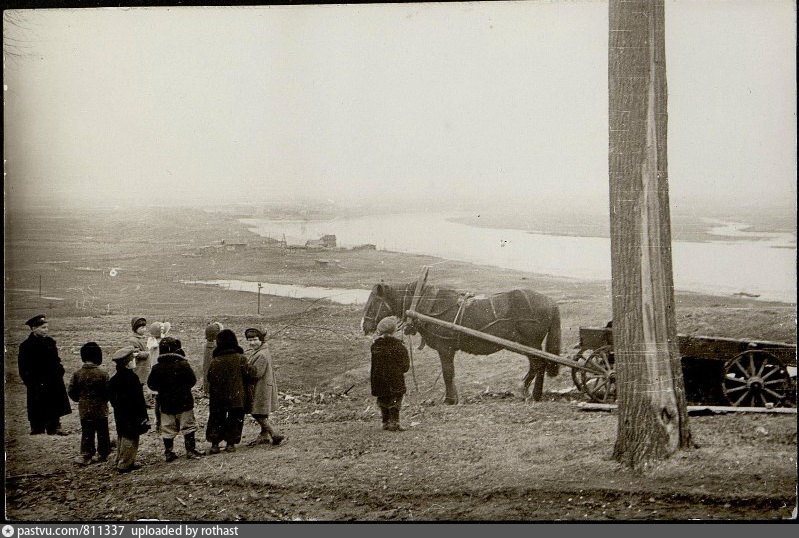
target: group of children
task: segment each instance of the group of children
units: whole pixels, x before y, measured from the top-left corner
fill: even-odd
[[[78,403],[81,427],[81,454],[76,463],[83,465],[107,460],[112,450],[108,424],[108,402],[113,407],[117,436],[116,469],[125,473],[140,467],[135,463],[140,436],[151,429],[147,407],[155,408],[156,430],[162,437],[166,462],[178,459],[174,449],[175,437],[183,435],[186,458],[195,459],[205,454],[197,448],[193,389],[198,379],[187,360],[180,340],[169,335],[170,323],[155,322],[148,327],[145,318],[138,316],[131,320],[133,335],[126,346],[114,352],[111,358],[117,366],[112,378],[101,367],[104,352],[96,342],[88,342],[79,349],[83,366],[74,373],[66,391],[63,382],[63,372],[55,341],[49,336],[46,317],[38,314],[25,323],[32,329],[28,339],[20,345],[19,364],[20,375],[28,390],[27,402],[31,433],[67,434],[61,428],[59,418],[71,412],[67,396]],[[245,415],[250,413],[262,428],[259,434],[249,445],[279,445],[284,439],[269,422],[269,415],[278,409],[278,391],[265,329],[247,328],[244,334],[249,348],[246,353],[239,345],[235,333],[216,321],[206,327],[201,390],[209,399],[209,413],[205,438],[211,445],[208,452],[215,455],[223,450],[233,452],[241,441]],[[371,388],[382,414],[383,429],[402,432],[399,419],[405,387],[404,374],[409,370],[409,355],[403,343],[394,336],[399,324],[394,316],[382,319],[377,327],[377,336],[371,347]]]
[[[116,364],[116,372],[111,378],[100,366],[103,356],[101,348],[94,342],[85,343],[79,352],[84,365],[72,376],[67,392],[70,398],[78,403],[81,426],[81,455],[76,462],[82,465],[108,460],[111,450],[108,422],[108,403],[112,404],[118,438],[116,467],[119,472],[128,472],[141,467],[135,463],[140,436],[151,429],[147,407],[155,407],[156,428],[163,440],[165,460],[169,462],[178,458],[174,450],[175,437],[182,434],[187,459],[197,459],[206,453],[197,448],[196,437],[197,426],[192,389],[198,380],[186,358],[181,341],[168,335],[170,324],[157,322],[147,327],[146,318],[136,316],[131,321],[132,336],[128,345],[116,351],[111,358]],[[235,333],[216,321],[206,326],[202,389],[209,399],[209,415],[206,427],[206,440],[211,443],[209,454],[221,453],[220,443],[225,442],[224,451],[232,452],[241,439],[245,415],[250,413],[260,425],[262,431],[249,445],[267,444],[278,445],[285,439],[274,428],[267,417],[278,408],[276,379],[266,339],[266,330],[250,327],[244,332],[250,349],[246,353],[239,345]]]

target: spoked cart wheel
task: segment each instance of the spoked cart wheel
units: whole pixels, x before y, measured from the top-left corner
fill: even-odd
[[[760,350],[747,350],[725,363],[722,384],[723,392],[731,406],[754,407],[765,407],[769,403],[776,407],[784,404],[788,397],[790,389],[790,377],[783,363],[775,356],[770,353]]]
[[[611,346],[603,346],[588,354],[584,361],[584,365],[600,370],[602,374],[595,373],[584,370],[573,369],[573,378],[577,387],[593,402],[608,403],[616,400],[616,380]]]
[[[587,359],[594,350],[588,349],[579,349],[573,358],[574,361],[581,366],[584,365]],[[580,392],[585,393],[585,390],[582,384],[580,377],[580,370],[576,368],[571,368],[571,376],[574,383],[576,387]]]

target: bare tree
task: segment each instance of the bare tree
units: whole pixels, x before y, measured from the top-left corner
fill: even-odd
[[[619,417],[614,459],[633,468],[643,467],[691,444],[678,344],[676,339],[667,166],[667,94],[665,56],[664,0],[611,0],[609,6],[609,148],[613,325],[618,391]]]

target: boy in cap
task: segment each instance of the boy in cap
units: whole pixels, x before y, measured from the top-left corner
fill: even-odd
[[[208,393],[208,384],[207,379],[209,366],[213,357],[212,355],[216,345],[216,338],[220,331],[224,329],[223,325],[218,322],[210,322],[205,329],[205,336],[206,340],[204,348],[203,363],[203,371],[202,390],[207,397]]]
[[[130,367],[136,351],[131,345],[115,352],[112,359],[116,364],[116,373],[109,381],[109,398],[114,410],[116,428],[118,436],[116,469],[120,472],[128,472],[141,467],[135,463],[139,442],[139,436],[147,431],[150,427],[142,387],[136,374]]]
[[[250,447],[262,444],[271,444],[277,446],[284,440],[284,436],[279,434],[269,422],[269,414],[278,410],[278,390],[270,352],[266,339],[267,329],[249,328],[244,331],[250,349],[245,354],[248,358],[248,362],[253,371],[253,378],[248,381],[247,386],[248,394],[246,411],[260,424],[261,431],[258,437],[249,443]]]
[[[371,347],[371,387],[372,395],[377,397],[377,402],[382,414],[383,429],[391,431],[404,431],[399,422],[399,417],[403,396],[406,391],[404,373],[408,371],[410,364],[408,352],[400,340],[393,336],[397,329],[397,319],[390,315],[379,322],[377,328],[378,335]]]
[[[60,417],[72,413],[63,378],[65,371],[60,358],[55,340],[48,335],[49,327],[45,314],[41,314],[31,318],[25,323],[31,330],[27,339],[20,344],[18,359],[19,374],[27,389],[27,413],[31,428],[30,435],[42,434],[46,432],[51,435],[65,435],[69,433],[61,429]]]
[[[215,454],[220,453],[219,442],[226,441],[226,451],[231,452],[235,451],[235,447],[241,440],[245,410],[245,382],[252,377],[252,371],[233,331],[224,328],[217,336],[217,345],[214,351],[208,374],[209,404],[209,415],[206,430],[206,438],[212,445],[208,453]]]
[[[186,359],[180,340],[172,337],[164,337],[159,344],[160,355],[149,376],[148,387],[157,392],[161,411],[161,433],[165,451],[165,459],[168,463],[178,458],[174,451],[174,439],[179,434],[183,435],[187,459],[195,459],[205,454],[196,449],[195,433],[197,428],[193,409],[194,401],[191,391],[197,380],[193,370]]]
[[[75,462],[81,465],[87,465],[95,461],[102,462],[106,461],[111,450],[108,423],[108,393],[109,375],[98,366],[102,363],[102,350],[96,342],[88,342],[81,347],[80,353],[83,364],[72,376],[67,393],[73,401],[78,402],[81,427],[81,457]],[[95,435],[98,443],[95,450]],[[98,457],[94,460],[95,452]]]

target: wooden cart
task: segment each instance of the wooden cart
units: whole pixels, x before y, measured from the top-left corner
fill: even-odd
[[[734,406],[765,407],[796,406],[796,346],[778,342],[736,339],[719,337],[677,335],[687,401],[701,404],[728,404]],[[572,377],[578,389],[594,402],[613,402],[616,397],[616,382],[614,364],[612,328],[580,327],[580,341],[571,358],[579,365],[592,367],[588,369],[572,370]],[[601,374],[596,373],[597,369],[602,370]]]

